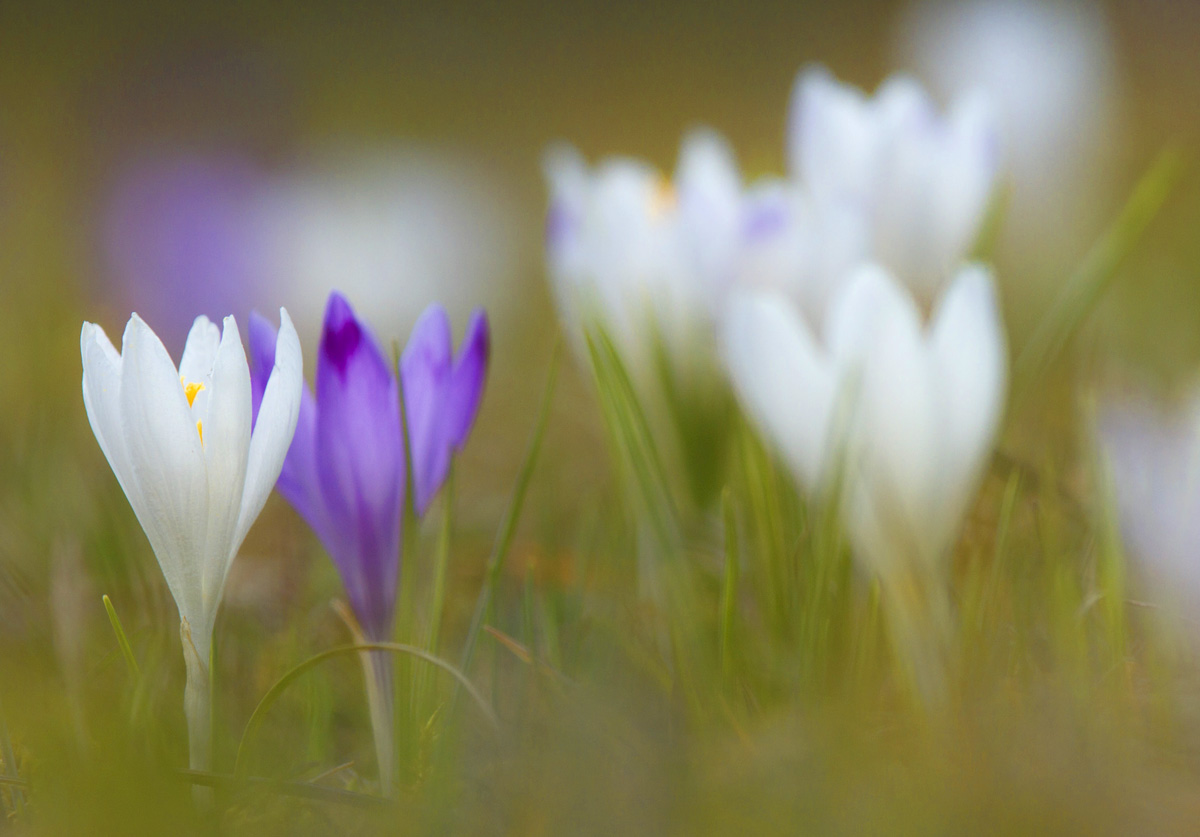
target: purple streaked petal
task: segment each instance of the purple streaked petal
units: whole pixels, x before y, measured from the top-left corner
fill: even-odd
[[[328,517],[329,535],[326,544],[342,576],[350,601],[367,636],[375,638],[386,635],[393,617],[399,566],[400,534],[405,472],[397,381],[376,339],[357,318],[346,300],[336,292],[330,296],[318,358],[316,387],[319,409],[315,424],[315,472]]]
[[[482,310],[474,311],[457,358],[452,356],[453,340],[448,316],[440,305],[431,305],[414,328],[400,363],[414,484],[414,508],[422,516],[447,477],[453,453],[464,445],[477,413],[482,394],[488,358],[490,337],[486,316]]]
[[[414,506],[419,516],[423,515],[437,490],[446,477],[449,467],[451,444],[443,408],[452,370],[452,335],[449,319],[444,308],[435,304],[425,310],[413,330],[400,362],[400,373],[404,391],[406,417],[414,483]]]
[[[482,309],[476,309],[472,314],[450,378],[445,409],[449,439],[455,450],[460,450],[464,445],[475,420],[482,397],[490,351],[490,330],[486,314]]]

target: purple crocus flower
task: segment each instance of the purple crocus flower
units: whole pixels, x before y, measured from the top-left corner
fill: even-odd
[[[393,622],[399,569],[401,524],[405,485],[405,464],[397,378],[377,340],[355,315],[346,298],[335,292],[329,296],[318,354],[315,398],[307,386],[302,397],[297,428],[276,487],[318,535],[339,570],[353,611],[366,639],[376,641],[389,639]],[[250,344],[253,361],[252,379],[255,415],[273,359],[275,328],[256,313],[250,319]]]
[[[414,505],[417,514],[422,516],[448,475],[452,454],[462,448],[473,425],[482,396],[489,353],[489,328],[485,313],[480,308],[473,312],[458,354],[454,357],[451,327],[445,308],[435,303],[427,308],[416,324],[400,361],[400,375],[403,389],[413,475]]]

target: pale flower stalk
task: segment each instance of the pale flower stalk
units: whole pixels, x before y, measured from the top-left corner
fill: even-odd
[[[280,309],[281,325],[273,367],[252,432],[250,373],[235,318],[226,316],[222,330],[202,315],[193,324],[178,369],[154,332],[134,313],[126,328],[119,354],[99,325],[84,323],[81,335],[84,404],[94,433],[151,544],[179,612],[187,679],[184,704],[188,723],[190,767],[207,771],[211,761],[210,696],[210,661],[213,630],[230,565],[277,480],[296,425],[302,386],[302,358],[298,338],[286,311]]]
[[[791,469],[803,490],[819,502],[836,502],[860,567],[882,581],[899,644],[908,644],[918,688],[928,696],[940,692],[941,662],[925,640],[946,638],[949,603],[943,591],[946,561],[993,445],[1004,407],[1007,362],[1004,336],[991,273],[979,264],[961,267],[938,302],[927,325],[911,295],[886,270],[868,263],[855,271],[833,301],[824,329],[814,329],[789,299],[778,292],[755,290],[735,293],[722,333],[722,349],[733,384],[744,408]]]

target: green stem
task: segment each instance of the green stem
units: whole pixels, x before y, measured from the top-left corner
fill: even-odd
[[[494,598],[503,565],[509,550],[521,513],[524,501],[545,433],[552,403],[562,344],[556,343],[552,354],[534,431],[530,439],[509,506],[499,531],[486,567],[484,583],[477,600],[460,660],[460,667],[464,673],[469,671],[479,636],[489,608]]]

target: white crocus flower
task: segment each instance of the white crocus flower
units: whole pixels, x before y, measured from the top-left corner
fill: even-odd
[[[1003,140],[1008,187],[1005,221],[998,247],[1006,258],[1037,269],[1026,273],[1044,276],[1064,269],[1093,234],[1105,208],[1122,138],[1122,61],[1106,5],[1085,0],[971,0],[949,3],[938,0],[914,0],[901,11],[893,48],[900,63],[910,68],[940,96],[956,97],[972,90],[984,92],[994,105]]]
[[[1099,409],[1096,424],[1097,437],[1110,478],[1121,534],[1150,589],[1148,593],[1162,605],[1194,611],[1200,604],[1200,394],[1187,404],[1170,411],[1139,398],[1104,405]]]
[[[884,269],[868,263],[855,271],[835,297],[822,331],[814,330],[789,299],[778,291],[742,290],[733,295],[722,332],[722,350],[736,392],[748,414],[780,452],[805,491],[819,502],[836,501],[856,558],[865,570],[882,581],[896,644],[910,664],[914,684],[927,698],[939,700],[944,691],[944,645],[949,634],[948,601],[944,585],[944,564],[989,455],[1002,414],[1006,384],[1006,350],[991,273],[979,265],[962,267],[938,302],[927,326],[912,296]]]
[[[999,163],[997,130],[989,108],[979,96],[960,98],[943,117],[918,83],[900,75],[887,80],[873,97],[830,76],[822,67],[802,70],[795,85],[789,120],[789,156],[792,177],[813,202],[828,212],[852,208],[862,214],[867,234],[867,254],[905,283],[922,305],[930,305],[973,247],[985,218]]]
[[[275,362],[253,430],[251,382],[246,358],[234,317],[225,318],[223,331],[202,315],[193,323],[178,370],[156,334],[134,313],[126,328],[119,354],[99,325],[84,323],[81,335],[84,405],[94,433],[151,544],[179,611],[188,681],[185,696],[193,768],[206,769],[209,761],[208,674],[212,633],[230,564],[277,480],[296,426],[303,380],[300,344],[288,315],[282,308]]]
[[[913,561],[933,569],[947,554],[993,443],[1003,409],[1006,380],[1006,348],[990,271],[976,264],[962,267],[940,300],[927,327],[912,297],[884,269],[868,264],[855,272],[833,303],[824,332],[816,333],[785,296],[765,290],[735,293],[722,336],[723,353],[736,391],[747,411],[781,453],[808,494],[820,495],[842,468],[843,512],[856,555],[870,571],[886,576],[897,565]]]
[[[697,130],[684,139],[673,184],[647,163],[627,158],[610,159],[591,169],[573,147],[559,146],[547,154],[545,168],[551,194],[547,225],[547,261],[557,304],[569,332],[579,335],[587,316],[599,316],[636,376],[653,368],[654,336],[661,337],[672,360],[686,371],[711,337],[717,296],[733,277],[741,224],[741,181],[730,149],[716,134]]]
[[[735,281],[736,287],[778,290],[796,303],[808,322],[814,326],[822,322],[831,300],[850,272],[866,258],[869,251],[868,228],[863,214],[852,203],[836,201],[818,203],[793,182],[772,179],[758,183],[749,190],[745,203],[742,250]]]

